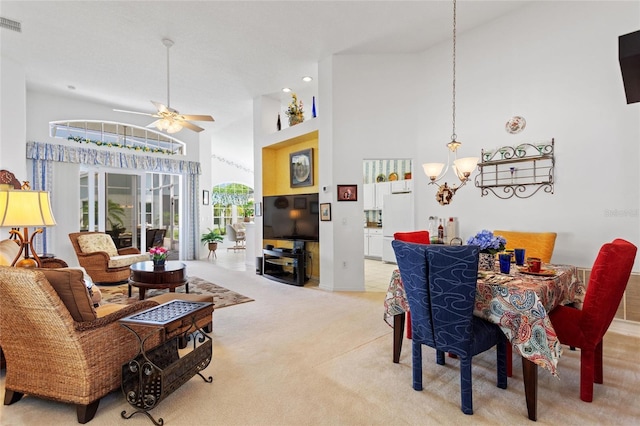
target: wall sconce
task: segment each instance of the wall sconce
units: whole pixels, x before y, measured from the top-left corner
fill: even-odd
[[[479,158],[473,157],[457,158],[457,149],[461,146],[461,142],[457,142],[456,127],[456,0],[453,0],[453,46],[452,55],[453,59],[452,100],[452,122],[453,126],[451,140],[447,145],[448,151],[447,167],[442,171],[445,165],[442,163],[427,163],[423,164],[423,170],[430,180],[429,184],[437,184],[439,189],[436,195],[436,200],[442,205],[449,205],[453,196],[458,189],[465,185],[478,162]],[[447,182],[441,185],[438,183],[448,171],[450,164],[450,156],[452,152],[454,156],[453,169],[460,182],[459,186],[449,186]]]

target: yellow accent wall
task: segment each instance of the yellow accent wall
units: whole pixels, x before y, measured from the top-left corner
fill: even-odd
[[[318,177],[318,131],[314,131],[267,147],[262,149],[262,172],[263,196],[315,193],[319,192]],[[290,153],[312,148],[313,164],[313,186],[308,186],[296,188],[290,188]],[[315,279],[319,279],[319,243],[306,243],[306,250],[312,254],[311,268],[306,273]],[[277,247],[293,248],[293,242],[284,241],[264,240],[264,244],[271,244]]]
[[[285,195],[318,192],[318,132],[315,131],[310,133],[294,138],[263,148],[262,153],[263,165],[262,170],[263,196],[278,195]],[[313,186],[294,188],[290,188],[290,168],[289,166],[290,154],[299,151],[303,150],[313,148]]]

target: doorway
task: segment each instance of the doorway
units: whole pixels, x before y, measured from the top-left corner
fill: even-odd
[[[86,168],[80,171],[81,218],[80,231],[103,231],[111,236],[117,248],[136,247],[142,252],[146,252],[152,246],[162,245],[170,250],[170,258],[178,260],[180,251],[180,197],[181,179],[179,175],[148,173],[127,174],[120,171],[109,172]]]

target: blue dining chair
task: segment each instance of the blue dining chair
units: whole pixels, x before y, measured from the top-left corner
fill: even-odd
[[[499,327],[473,315],[476,287],[479,248],[475,246],[445,246],[416,244],[395,240],[392,242],[410,308],[413,334],[412,344],[413,388],[418,391],[422,390],[422,344],[436,349],[436,361],[440,366],[445,364],[445,351],[457,355],[460,361],[461,411],[466,414],[473,414],[472,391],[472,357],[497,345],[497,386],[503,389],[507,388],[506,361],[506,338]]]

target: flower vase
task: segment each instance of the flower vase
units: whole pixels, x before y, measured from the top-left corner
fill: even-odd
[[[480,252],[479,255],[479,260],[478,269],[481,271],[494,271],[495,267],[495,255],[490,253],[486,253]]]
[[[166,259],[153,259],[153,263],[154,269],[163,269],[165,266]]]
[[[303,114],[294,114],[289,116],[289,125],[292,126],[303,122],[304,121],[304,117]]]

